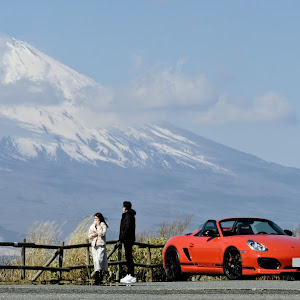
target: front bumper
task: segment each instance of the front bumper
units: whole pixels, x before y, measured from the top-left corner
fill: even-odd
[[[300,273],[300,267],[293,267],[293,258],[300,257],[300,251],[295,251],[291,254],[286,251],[258,252],[250,250],[245,251],[241,251],[241,255],[243,268],[243,275],[278,275],[286,273]]]

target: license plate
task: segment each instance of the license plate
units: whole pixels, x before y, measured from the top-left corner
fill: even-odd
[[[293,258],[292,261],[292,267],[295,267],[300,268],[300,258]]]

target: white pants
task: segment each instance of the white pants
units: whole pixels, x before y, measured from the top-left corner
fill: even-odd
[[[95,246],[97,247],[92,247],[92,252],[94,267],[94,271],[100,271],[100,270],[104,271],[108,271],[108,263],[106,250],[106,246]]]

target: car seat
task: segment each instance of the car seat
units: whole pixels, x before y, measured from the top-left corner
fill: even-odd
[[[243,223],[239,223],[237,226],[236,234],[239,235],[245,235],[254,234],[252,229],[250,225],[250,224]]]

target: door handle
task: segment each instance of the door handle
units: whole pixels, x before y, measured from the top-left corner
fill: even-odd
[[[194,245],[195,244],[191,243],[190,242],[189,247],[194,247]]]

